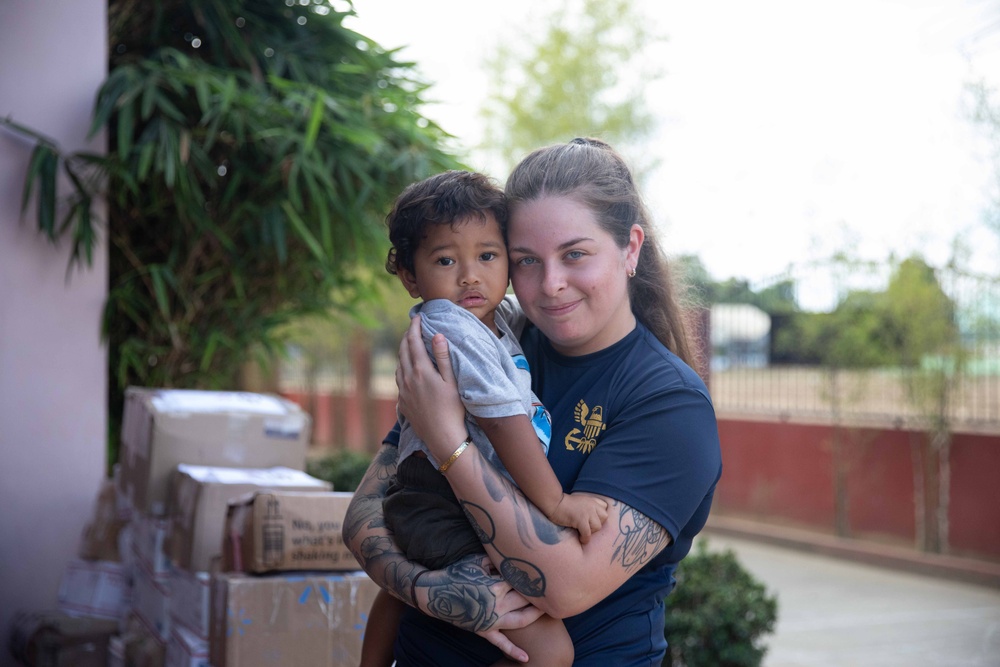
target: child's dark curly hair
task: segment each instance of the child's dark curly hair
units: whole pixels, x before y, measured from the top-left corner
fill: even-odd
[[[504,193],[495,180],[481,173],[453,170],[438,174],[408,186],[397,198],[392,209],[386,218],[391,246],[384,268],[395,276],[400,268],[414,273],[414,254],[429,225],[451,225],[474,216],[485,221],[490,213],[497,220],[505,239],[507,226],[507,208]]]

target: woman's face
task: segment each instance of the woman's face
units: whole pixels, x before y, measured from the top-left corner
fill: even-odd
[[[571,197],[547,196],[539,199],[520,203],[511,209],[508,230],[511,282],[521,305],[529,319],[546,335],[557,351],[570,356],[579,356],[604,349],[627,335],[636,326],[627,292],[627,273],[636,266],[644,235],[640,226],[633,225],[628,246],[619,248],[610,235],[599,226],[591,210]]]

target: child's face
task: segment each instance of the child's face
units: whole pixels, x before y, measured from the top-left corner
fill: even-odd
[[[494,311],[505,295],[508,284],[508,258],[505,244],[499,225],[491,214],[483,221],[475,217],[462,220],[453,225],[431,225],[419,244],[414,256],[414,275],[402,268],[398,274],[411,296],[425,300],[447,299],[469,311],[495,332]]]

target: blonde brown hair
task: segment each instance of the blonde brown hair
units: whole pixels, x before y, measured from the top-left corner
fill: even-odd
[[[578,138],[566,144],[553,145],[535,150],[519,163],[508,178],[505,189],[509,211],[512,215],[519,204],[548,196],[568,196],[585,205],[593,212],[598,223],[614,240],[620,248],[627,246],[633,224],[638,224],[646,234],[636,269],[636,275],[628,282],[628,293],[633,313],[665,346],[690,365],[695,366],[694,346],[690,343],[684,312],[680,305],[666,257],[659,245],[648,213],[624,159],[606,142],[592,138]]]

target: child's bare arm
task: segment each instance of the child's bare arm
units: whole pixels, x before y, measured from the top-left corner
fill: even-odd
[[[607,517],[607,505],[605,501],[587,494],[565,494],[544,453],[528,417],[523,414],[508,417],[490,418],[476,418],[477,422],[486,434],[504,465],[525,496],[554,523],[575,529],[579,532],[582,544],[589,540],[591,533],[599,529]]]
[[[547,517],[554,523],[566,526],[574,527],[579,531],[581,544],[588,544],[592,533],[598,531],[603,525],[607,518],[607,502],[601,498],[587,493],[574,493],[572,494],[563,494],[562,500],[553,513]]]

